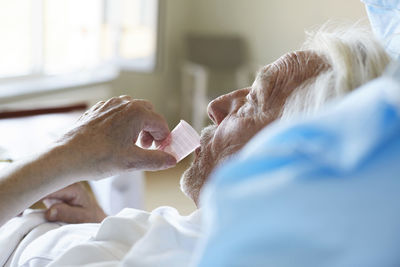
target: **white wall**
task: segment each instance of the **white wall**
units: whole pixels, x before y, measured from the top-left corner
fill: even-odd
[[[172,126],[178,122],[179,103],[175,98],[179,99],[180,77],[180,69],[183,47],[182,39],[189,19],[187,18],[188,14],[189,4],[188,0],[160,0],[161,4],[160,33],[160,63],[157,70],[153,73],[140,73],[128,72],[122,73],[118,79],[112,83],[115,95],[126,94],[130,95],[135,98],[142,98],[150,100],[158,111],[168,118]]]
[[[320,25],[330,19],[343,18],[351,21],[355,21],[366,17],[363,4],[358,0],[246,0],[191,0],[191,13],[190,17],[189,30],[195,32],[222,34],[236,34],[244,37],[247,41],[249,50],[250,62],[252,65],[259,66],[270,62],[286,52],[299,48],[304,39],[304,31],[316,25]]]

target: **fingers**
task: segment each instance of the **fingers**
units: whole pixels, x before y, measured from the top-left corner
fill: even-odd
[[[133,101],[128,104],[127,109],[127,114],[131,119],[131,123],[136,124],[141,120],[142,129],[139,129],[148,133],[154,140],[158,141],[163,140],[168,137],[170,133],[168,125],[164,117],[152,110],[147,108],[145,102],[139,102],[144,104],[138,107],[137,102]],[[151,138],[146,134],[145,138]],[[143,106],[145,108],[139,108]]]
[[[148,110],[153,110],[153,107],[152,103],[146,100],[142,99],[135,99],[135,100],[131,98],[130,100],[131,102],[135,102],[136,105],[140,105],[144,107]]]
[[[104,104],[99,103],[94,107],[90,111],[98,110],[102,112],[111,112],[115,113],[113,117],[118,117],[117,113],[121,113],[122,117],[129,121],[134,125],[139,127],[133,127],[139,130],[136,134],[136,136],[140,134],[138,133],[143,130],[147,132],[144,136],[144,145],[147,145],[150,141],[150,135],[152,140],[156,140],[157,141],[165,139],[170,133],[167,123],[164,117],[154,111],[153,106],[149,101],[145,100],[137,99],[133,99],[129,96],[122,96],[118,97],[114,97],[103,103]]]
[[[158,150],[150,150],[142,149],[136,146],[133,151],[131,151],[130,155],[130,159],[128,167],[129,169],[146,170],[153,171],[166,169],[175,166],[177,162],[174,156],[165,152]]]
[[[154,139],[150,133],[146,131],[142,131],[140,134],[140,143],[143,148],[149,148],[152,144]]]
[[[86,116],[89,116],[87,115],[94,112],[104,105],[105,101],[100,101],[98,102],[89,109],[82,114],[79,118],[78,121],[80,121],[84,120]]]
[[[84,214],[83,209],[80,207],[75,206],[71,206],[65,203],[57,203],[59,204],[55,204],[48,209],[45,213],[45,217],[47,220],[52,222],[57,221],[69,223],[78,223],[86,221],[86,214]]]
[[[52,198],[46,198],[42,200],[42,201],[46,208],[49,208],[55,204],[59,203],[63,203],[63,201],[58,199]]]
[[[106,111],[122,105],[130,103],[134,103],[135,106],[141,106],[149,110],[153,110],[153,106],[149,101],[140,99],[133,99],[129,96],[124,95],[117,97],[113,97],[105,102],[104,103],[104,104],[99,107],[99,110]]]
[[[110,108],[114,107],[127,102],[131,100],[133,100],[128,96],[122,96],[118,97],[113,97],[105,102],[100,108],[102,110],[106,110]]]
[[[129,96],[124,95],[119,97],[114,97],[106,101],[100,101],[83,114],[80,120],[86,117],[90,117],[92,113],[98,112],[106,114],[109,113],[112,117],[125,120],[136,127],[132,127],[138,131],[134,135],[138,136],[143,129],[146,132],[143,137],[143,145],[146,147],[151,145],[147,145],[154,140],[158,141],[163,140],[168,136],[170,132],[166,120],[159,114],[154,111],[153,106],[148,100],[133,99]]]
[[[158,140],[154,140],[153,136],[148,132],[144,131],[143,130],[140,134],[139,141],[140,139],[140,146],[147,149],[151,147],[154,141],[154,143],[156,148],[160,146],[164,141],[166,139]]]
[[[43,201],[48,209],[45,213],[46,219],[50,221],[59,221],[69,223],[75,223],[100,222],[107,216],[94,199],[85,188],[82,183],[76,183],[49,195]]]
[[[53,206],[45,212],[45,217],[47,220],[52,222],[57,221],[68,223],[97,223],[102,221],[106,216],[105,214],[101,215],[99,212],[92,210],[93,211],[83,208],[85,207],[73,206],[64,203],[53,204]]]
[[[79,119],[80,120],[81,120],[90,114],[91,114],[99,110],[99,111],[103,111],[127,102],[132,100],[133,99],[129,96],[125,95],[122,95],[118,97],[114,97],[106,101],[100,101],[98,102],[85,112]]]
[[[90,111],[96,111],[96,110],[104,105],[105,101],[100,101],[97,103],[88,110]]]
[[[139,136],[142,147],[149,148],[153,142],[157,145],[163,141],[171,134],[167,123],[163,116],[155,112],[153,106],[149,101],[132,99],[128,96],[112,97],[105,102],[101,101],[95,105],[84,114],[82,118],[74,128],[63,137],[62,143],[68,145],[73,150],[81,151],[73,155],[79,154],[79,162],[85,172],[90,174],[88,179],[95,179],[111,173],[127,170],[159,170],[174,166],[177,162],[173,156],[161,151],[148,150],[139,148],[135,144]],[[89,201],[76,197],[76,190],[66,188],[60,192],[54,193],[47,198],[59,199],[68,204],[73,204],[73,206],[85,206],[81,204]]]
[[[88,193],[87,191],[81,183],[76,183],[55,192],[47,196],[43,202],[47,207],[52,205],[57,202],[65,202],[74,205],[85,205],[88,200]]]

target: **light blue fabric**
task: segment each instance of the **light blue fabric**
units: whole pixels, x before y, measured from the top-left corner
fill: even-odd
[[[381,39],[389,54],[395,58],[399,58],[400,52],[400,0],[361,0],[366,6],[366,8],[370,21],[372,27],[377,36]]]
[[[377,79],[358,89],[342,101],[332,106],[316,117],[289,124],[277,123],[264,129],[247,144],[243,150],[214,173],[201,198],[205,221],[205,236],[199,247],[195,265],[203,267],[261,266],[266,267],[300,266],[339,267],[400,266],[400,75],[400,64],[391,69],[391,74]]]

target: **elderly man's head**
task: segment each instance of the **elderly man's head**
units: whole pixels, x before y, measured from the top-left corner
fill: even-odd
[[[215,166],[241,148],[259,131],[273,121],[279,118],[289,119],[301,113],[314,113],[326,102],[331,99],[340,97],[368,81],[380,75],[389,61],[389,57],[381,47],[370,35],[359,29],[330,32],[320,31],[309,38],[303,50],[286,54],[274,62],[262,68],[251,87],[237,90],[217,98],[208,105],[208,114],[214,124],[204,129],[201,136],[201,147],[196,150],[194,161],[188,170],[183,174],[181,181],[182,190],[197,203],[201,188]]]

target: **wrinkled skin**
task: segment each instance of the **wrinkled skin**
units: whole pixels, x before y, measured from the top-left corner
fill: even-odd
[[[158,143],[165,139],[169,134],[168,126],[164,118],[155,112],[151,103],[144,100],[137,100],[133,99],[129,96],[121,96],[112,98],[106,102],[102,101],[98,103],[83,114],[73,129],[58,141],[74,147],[87,159],[93,158],[93,165],[99,173],[106,175],[128,170],[140,170],[138,169],[155,170],[163,169],[175,165],[176,161],[172,156],[162,151],[142,149],[135,144],[139,137],[142,145],[145,147],[154,141]]]
[[[321,57],[310,51],[299,51],[286,54],[273,63],[266,66],[260,71],[251,87],[237,90],[214,99],[208,106],[208,114],[214,124],[204,129],[201,136],[201,147],[197,151],[195,158],[191,166],[183,175],[181,181],[181,188],[197,205],[200,191],[213,169],[225,159],[243,147],[255,134],[280,116],[283,106],[289,95],[301,85],[313,78],[329,67]]]
[[[162,151],[143,149],[135,144],[139,137],[142,143],[147,144],[151,141],[158,143],[166,139],[170,133],[165,119],[154,111],[152,106],[148,101],[140,100],[135,100],[128,96],[122,96],[113,98],[105,102],[100,102],[83,114],[77,124],[63,137],[36,155],[31,155],[12,164],[0,173],[0,226],[5,222],[45,196],[69,185],[84,180],[97,180],[118,173],[135,170],[159,170],[174,166],[176,162],[175,158],[171,155]],[[88,205],[82,205],[89,213],[95,203],[90,201]],[[81,190],[79,194],[85,194]]]

